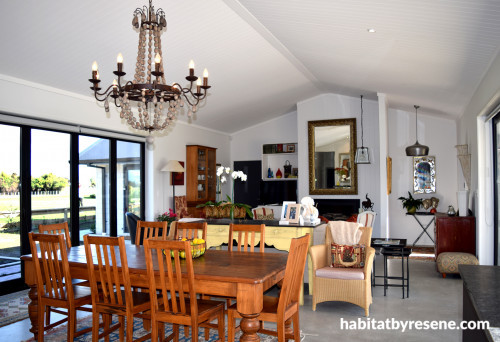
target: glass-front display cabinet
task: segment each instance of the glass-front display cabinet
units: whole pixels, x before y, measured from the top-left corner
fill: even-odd
[[[197,145],[186,145],[186,197],[189,213],[195,217],[200,217],[201,210],[196,208],[197,205],[210,201],[215,201],[216,193],[216,148]]]

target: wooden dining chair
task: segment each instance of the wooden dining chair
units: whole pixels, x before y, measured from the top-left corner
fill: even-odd
[[[297,342],[300,342],[299,312],[299,299],[309,244],[310,235],[306,234],[305,236],[292,239],[287,262],[284,279],[279,298],[267,296],[263,296],[263,309],[258,318],[261,321],[268,321],[277,323],[277,331],[264,329],[262,324],[258,332],[260,333],[277,336],[279,342],[284,342],[289,339],[293,339]],[[237,305],[233,304],[228,309],[228,342],[234,341],[235,335],[235,318],[241,318],[237,311]],[[285,322],[292,318],[293,328],[293,334],[285,334]]]
[[[125,336],[127,342],[133,341],[134,316],[150,319],[150,315],[143,313],[150,309],[149,293],[132,292],[125,246],[124,237],[109,237],[85,235],[84,240],[88,271],[90,280],[92,297],[92,341],[96,342],[100,338],[107,336],[111,332],[119,328],[119,337],[122,342]],[[102,314],[105,327],[103,334],[99,335],[99,318]],[[119,315],[119,322],[110,328],[111,314]],[[150,333],[134,341],[143,341],[150,338]],[[127,322],[125,332],[125,317]]]
[[[135,245],[142,245],[144,240],[148,238],[155,237],[161,237],[165,240],[167,237],[167,232],[168,222],[164,221],[159,222],[147,221],[141,221],[137,221]]]
[[[183,238],[189,239],[200,238],[200,234],[202,239],[206,240],[207,230],[207,222],[203,221],[195,221],[193,222],[176,222],[175,229],[175,233],[174,237],[176,240]]]
[[[145,254],[151,304],[152,336],[151,341],[158,341],[157,333],[161,323],[173,323],[173,333],[165,340],[169,340],[173,337],[174,341],[178,341],[179,335],[179,325],[192,327],[191,341],[198,342],[198,328],[207,326],[212,320],[217,319],[219,341],[224,342],[225,338],[224,303],[220,301],[197,299],[194,287],[194,273],[190,241],[165,241],[157,239],[147,239],[145,243]],[[185,261],[180,260],[180,251],[185,251],[186,257]]]
[[[228,250],[231,251],[233,250],[233,243],[235,239],[237,243],[236,251],[250,252],[254,252],[254,248],[256,244],[256,233],[260,234],[259,236],[260,248],[260,252],[263,253],[265,249],[265,224],[256,225],[236,224],[231,223],[229,229],[228,246]]]
[[[65,237],[67,247],[70,248],[72,247],[72,244],[69,232],[68,223],[66,222],[61,222],[63,223],[59,223],[44,225],[39,225],[38,227],[39,233],[48,234],[64,234],[64,239]]]
[[[68,322],[67,333],[67,340],[72,342],[75,337],[91,331],[91,327],[80,331],[76,331],[76,310],[93,311],[82,306],[92,304],[91,293],[88,287],[75,285],[73,284],[68,264],[66,242],[63,234],[44,234],[29,232],[29,241],[34,263],[37,287],[38,307],[38,341],[44,341],[44,331],[48,330],[64,322]],[[67,315],[67,317],[53,323],[46,326],[43,314],[47,306],[67,309],[67,311],[52,309],[52,311]],[[37,242],[39,247],[39,252],[37,249]]]

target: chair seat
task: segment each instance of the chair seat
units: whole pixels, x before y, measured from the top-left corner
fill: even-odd
[[[90,288],[86,286],[82,286],[73,284],[73,288],[74,298],[75,300],[87,297],[90,298],[91,294]],[[46,292],[45,294],[41,294],[43,298],[48,298],[58,300],[58,298],[53,298],[55,297],[48,295],[50,294]],[[65,289],[64,293],[64,297],[59,300],[62,300],[67,301],[67,293]]]
[[[336,268],[327,266],[316,270],[316,277],[333,279],[354,280],[364,280],[365,278],[364,272],[364,268]]]

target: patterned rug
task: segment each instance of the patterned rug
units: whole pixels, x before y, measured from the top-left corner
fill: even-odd
[[[30,299],[28,297],[28,289],[18,292],[6,295],[0,297],[0,327],[28,318],[28,304],[30,303]]]
[[[45,333],[44,341],[51,342],[65,342],[67,334],[67,327],[66,324],[55,328]],[[134,318],[134,340],[148,333],[143,328],[142,319]],[[92,319],[90,315],[79,320],[77,324],[77,330],[83,329],[92,325]],[[92,341],[92,336],[91,332],[74,339],[75,342],[88,342]],[[179,342],[186,342],[191,341],[191,334],[187,337],[184,336],[183,328],[180,328],[179,338]],[[277,341],[277,338],[270,336],[259,334],[261,341],[266,342],[272,342]],[[218,335],[216,330],[210,328],[210,333],[209,342],[214,342],[218,340]],[[110,341],[119,341],[118,329],[116,332],[111,333],[110,337]],[[199,341],[205,341],[204,329],[199,329]],[[166,325],[166,333],[170,334],[172,330],[170,325]],[[238,340],[241,334],[240,332],[236,334],[236,340]],[[23,342],[32,342],[36,341],[32,338],[30,339]],[[113,324],[118,323],[114,316]],[[227,335],[226,340],[227,342]]]

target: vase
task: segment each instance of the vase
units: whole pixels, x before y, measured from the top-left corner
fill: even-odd
[[[459,217],[460,216],[467,216],[468,212],[468,203],[469,191],[467,190],[461,190],[457,192],[458,206]]]

